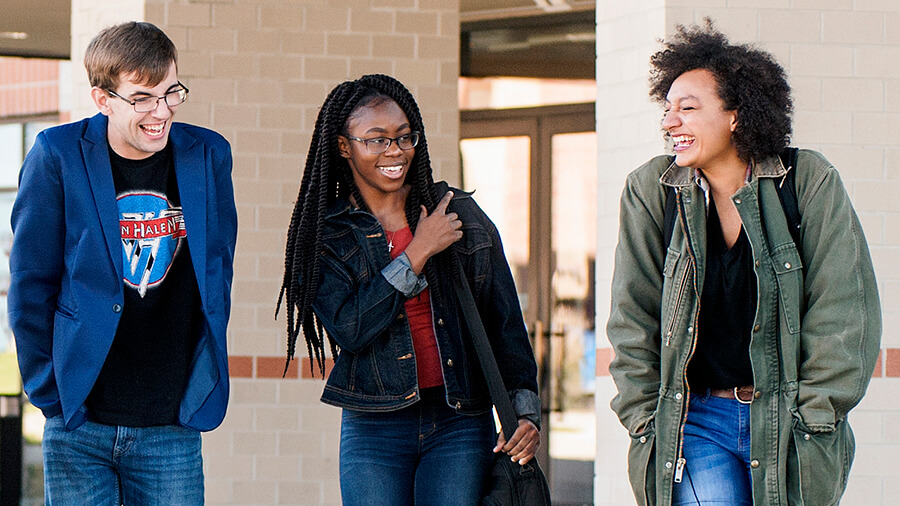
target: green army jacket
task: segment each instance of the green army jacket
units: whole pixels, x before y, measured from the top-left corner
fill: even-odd
[[[755,505],[825,505],[839,503],[856,448],[846,416],[865,394],[880,347],[881,313],[873,266],[861,226],[836,169],[819,153],[801,149],[796,168],[785,168],[777,156],[753,165],[749,181],[732,196],[752,248],[757,279],[757,309],[749,347],[755,390],[750,410],[752,490]],[[629,478],[640,505],[671,505],[673,481],[679,479],[685,463],[680,446],[691,392],[685,374],[697,340],[703,338],[703,329],[698,328],[701,289],[704,281],[706,252],[706,198],[693,169],[675,166],[666,156],[656,157],[629,175],[621,198],[620,227],[612,286],[612,308],[606,332],[616,354],[609,368],[619,392],[610,404],[632,437],[628,460]],[[780,184],[788,170],[794,170],[801,225],[799,247],[793,242],[774,184]],[[676,188],[677,218],[669,248],[662,243],[666,186]]]

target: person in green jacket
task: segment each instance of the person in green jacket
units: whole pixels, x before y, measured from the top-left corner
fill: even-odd
[[[734,45],[707,20],[705,26],[681,27],[651,59],[650,96],[665,106],[662,128],[674,156],[657,156],[629,175],[621,199],[619,240],[616,252],[608,335],[616,355],[609,368],[619,392],[610,404],[630,433],[629,476],[638,504],[837,505],[845,488],[856,445],[846,416],[864,395],[880,349],[881,313],[873,267],[863,230],[836,169],[818,152],[799,149],[794,166],[786,166],[779,155],[789,144],[793,100],[783,69],[769,53],[747,45]],[[795,243],[776,186],[794,182],[801,223]],[[668,245],[665,236],[665,209],[669,190],[674,189],[674,223]]]

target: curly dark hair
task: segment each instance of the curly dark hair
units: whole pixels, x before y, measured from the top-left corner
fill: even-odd
[[[297,338],[302,328],[310,358],[314,358],[320,372],[324,377],[324,338],[326,333],[312,310],[319,279],[319,259],[323,249],[321,234],[327,210],[337,200],[351,197],[359,208],[367,210],[366,204],[354,182],[352,172],[346,159],[340,156],[338,149],[338,135],[346,135],[349,122],[361,108],[376,105],[386,100],[393,100],[406,115],[412,130],[421,133],[405,182],[412,187],[405,204],[405,215],[410,228],[414,233],[418,222],[420,205],[424,205],[430,214],[439,202],[434,186],[427,141],[420,110],[413,96],[403,84],[390,76],[376,74],[364,76],[356,80],[343,82],[332,90],[319,111],[311,141],[298,195],[287,232],[284,275],[275,313],[276,319],[282,300],[286,300],[287,320],[287,357],[285,373],[295,352]],[[426,277],[433,277],[434,262],[427,262],[425,268]],[[339,350],[329,335],[330,349],[335,356]]]
[[[663,41],[664,48],[651,56],[650,95],[653,100],[663,104],[672,84],[681,74],[696,69],[705,69],[712,73],[718,85],[718,95],[723,100],[725,110],[737,110],[737,125],[731,140],[742,160],[760,160],[777,155],[789,144],[792,131],[791,120],[793,108],[790,88],[784,70],[771,54],[747,44],[731,44],[725,35],[715,29],[712,20],[705,18],[703,26],[677,26],[675,35],[668,41]]]

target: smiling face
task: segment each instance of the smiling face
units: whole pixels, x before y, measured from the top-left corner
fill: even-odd
[[[368,195],[387,194],[395,192],[402,188],[412,160],[415,154],[415,148],[403,151],[394,140],[385,152],[378,154],[369,154],[365,143],[339,135],[338,140],[339,152],[347,161],[352,171],[355,184],[366,199]],[[395,101],[388,99],[382,99],[359,108],[352,113],[348,122],[347,135],[363,139],[371,139],[379,137],[397,138],[412,131],[407,116]]]
[[[662,125],[673,141],[676,161],[679,166],[709,169],[724,165],[730,165],[740,160],[731,138],[737,124],[737,112],[725,110],[724,103],[718,95],[717,85],[714,75],[703,68],[682,73],[672,84],[666,98],[666,112]]]
[[[128,159],[144,159],[166,147],[173,117],[178,107],[168,107],[164,99],[160,99],[155,110],[138,114],[132,105],[125,101],[110,95],[105,90],[95,87],[92,90],[92,97],[101,113],[108,117],[108,140],[113,150],[119,155]],[[123,75],[117,88],[114,92],[124,98],[131,100],[143,97],[159,97],[179,87],[175,63],[173,61],[163,81],[152,87],[135,82],[132,75]]]

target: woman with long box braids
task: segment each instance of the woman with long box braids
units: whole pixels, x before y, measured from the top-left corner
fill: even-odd
[[[297,338],[302,330],[309,355],[325,376],[326,335],[335,362],[325,385],[321,401],[343,408],[340,450],[340,479],[344,505],[476,505],[494,453],[502,451],[523,465],[532,459],[540,443],[536,367],[510,270],[495,226],[466,192],[433,182],[425,130],[416,100],[400,82],[386,75],[369,75],[335,86],[320,109],[288,232],[284,278],[278,304],[287,301],[288,361],[294,356]],[[506,386],[520,421],[510,442],[496,436],[487,387],[453,290],[460,265],[471,287]]]

